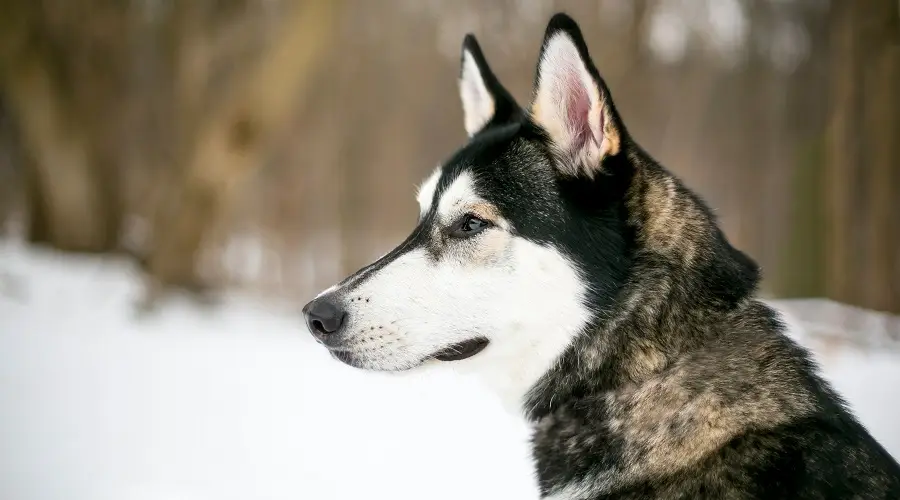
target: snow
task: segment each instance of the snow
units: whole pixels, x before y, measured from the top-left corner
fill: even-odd
[[[498,401],[470,379],[442,370],[396,375],[362,372],[335,362],[309,338],[298,312],[302,304],[277,304],[234,294],[219,306],[200,307],[182,299],[172,300],[151,316],[137,316],[134,307],[141,285],[128,263],[108,259],[77,257],[26,248],[19,243],[0,240],[0,498],[14,500],[138,500],[323,499],[342,498],[440,499],[537,498],[525,424],[504,412]],[[874,349],[868,344],[815,337],[803,327],[809,304],[785,301],[796,336],[819,351],[827,375],[846,396],[875,436],[896,456],[900,456],[899,408],[894,384],[900,381],[900,353],[886,344]]]

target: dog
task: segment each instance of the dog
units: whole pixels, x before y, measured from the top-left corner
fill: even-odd
[[[844,401],[820,376],[811,355],[787,336],[779,315],[754,296],[761,275],[755,261],[730,245],[705,202],[642,149],[627,131],[574,19],[560,12],[551,18],[542,43],[530,107],[522,108],[496,78],[473,34],[463,41],[459,87],[468,141],[419,186],[419,220],[409,237],[389,253],[319,295],[302,309],[309,331],[339,361],[365,370],[402,371],[439,363],[478,376],[533,428],[532,447],[541,494],[546,499],[729,498],[900,498],[900,466],[851,414]]]

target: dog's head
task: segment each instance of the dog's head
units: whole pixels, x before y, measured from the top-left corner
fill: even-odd
[[[504,372],[521,394],[547,370],[571,341],[607,308],[624,279],[628,267],[630,239],[625,221],[624,198],[632,173],[626,150],[630,143],[604,83],[593,64],[577,24],[560,13],[550,21],[541,49],[531,106],[526,110],[519,106],[491,71],[473,35],[464,39],[459,84],[469,141],[426,179],[418,191],[419,220],[411,235],[391,252],[318,296],[303,309],[311,332],[339,361],[370,370],[401,371],[432,361],[453,361],[453,366]]]

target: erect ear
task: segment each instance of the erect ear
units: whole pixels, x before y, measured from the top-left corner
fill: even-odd
[[[574,20],[562,13],[554,15],[547,27],[540,54],[536,75],[531,113],[534,121],[544,129],[563,158],[561,167],[566,174],[574,175],[584,171],[589,177],[600,170],[602,161],[605,157],[619,154],[622,132],[607,89],[591,60],[580,29]]]
[[[468,33],[464,39],[461,58],[461,67],[459,79],[459,87],[464,115],[465,128],[470,138],[486,128],[497,124],[508,123],[522,116],[522,110],[510,94],[500,83],[490,68],[474,35]]]

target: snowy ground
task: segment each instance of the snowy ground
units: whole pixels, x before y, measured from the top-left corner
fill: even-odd
[[[363,373],[334,362],[310,340],[296,311],[303,304],[265,305],[234,296],[222,306],[204,311],[177,299],[152,317],[136,318],[132,306],[139,293],[139,284],[126,265],[24,249],[19,244],[0,241],[0,498],[7,500],[209,500],[373,498],[418,499],[536,498],[524,425],[504,413],[497,402],[473,382],[439,370],[410,377]],[[790,312],[799,339],[819,352],[828,377],[843,391],[868,427],[895,456],[900,456],[900,401],[896,387],[900,380],[900,349],[891,338],[898,321],[856,310],[856,324],[881,333],[862,336],[829,327],[830,311],[843,311],[838,304],[802,301],[781,304]]]

